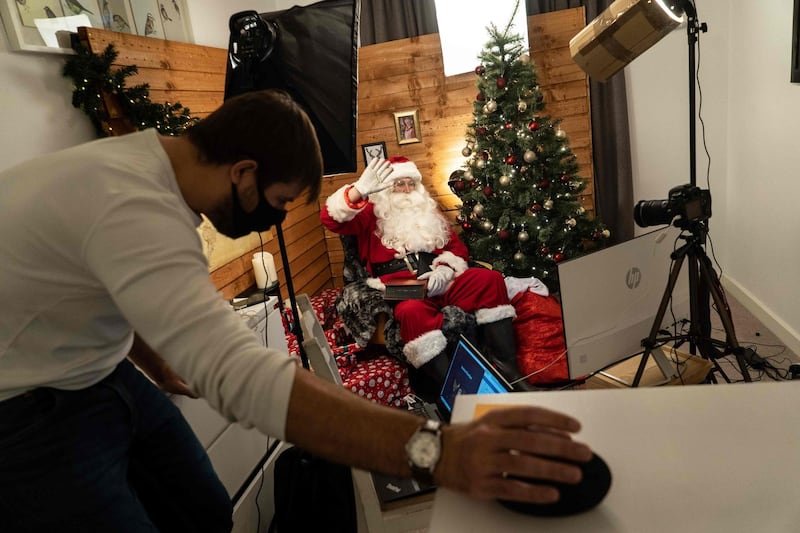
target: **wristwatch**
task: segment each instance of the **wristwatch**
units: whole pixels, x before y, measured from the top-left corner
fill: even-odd
[[[441,422],[428,419],[408,440],[405,447],[409,465],[414,479],[422,483],[433,485],[433,474],[441,455]]]

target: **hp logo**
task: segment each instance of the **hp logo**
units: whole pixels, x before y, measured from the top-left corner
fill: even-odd
[[[626,275],[626,284],[628,288],[633,290],[638,287],[641,281],[642,274],[639,268],[635,267],[631,267],[628,271]]]

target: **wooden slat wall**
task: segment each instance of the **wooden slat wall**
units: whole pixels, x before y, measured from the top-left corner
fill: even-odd
[[[108,45],[113,43],[118,53],[115,66],[136,65],[139,72],[125,81],[129,87],[143,82],[150,85],[150,99],[155,102],[179,102],[190,109],[192,116],[204,117],[223,103],[227,50],[172,41],[149,38],[90,28],[79,28],[79,37],[93,53],[102,53]],[[319,220],[319,204],[305,205],[304,201],[299,201],[292,206],[283,225],[284,238],[291,263],[293,285],[296,292],[313,294],[331,284],[330,271],[322,229]],[[211,279],[225,298],[230,298],[255,284],[251,261],[252,254],[260,249],[247,246],[240,256],[210,271]],[[285,275],[278,248],[278,240],[272,231],[263,233],[264,249],[274,255],[281,287],[285,287]],[[113,108],[109,110],[117,124],[123,124]],[[127,132],[124,127],[114,127],[114,133],[121,134]],[[217,263],[210,257],[210,264]]]
[[[471,73],[450,77],[444,77],[439,35],[434,34],[361,47],[359,56],[358,129],[358,145],[382,141],[386,143],[388,155],[404,155],[414,161],[423,175],[423,183],[451,218],[455,218],[460,200],[449,189],[446,183],[451,172],[461,167],[464,161],[461,151],[465,144],[466,126],[472,122],[472,104],[477,93],[475,75]],[[562,125],[580,165],[582,176],[593,181],[592,152],[587,75],[570,59],[568,41],[585,26],[583,7],[528,17],[528,23],[531,54],[537,68],[539,83],[545,98],[545,114],[563,119]],[[394,125],[394,112],[417,109],[419,113],[421,143],[398,145]],[[334,286],[341,286],[343,254],[338,236],[324,230]],[[365,165],[361,159],[357,174],[347,174],[326,178],[322,192],[321,202],[340,187],[355,180]],[[593,187],[590,183],[581,201],[587,210],[594,211]]]
[[[362,47],[359,58],[359,107],[357,140],[359,145],[380,141],[386,142],[388,155],[405,155],[417,164],[423,175],[423,183],[451,218],[455,217],[459,200],[445,184],[451,172],[461,167],[465,158],[461,155],[467,125],[472,122],[472,103],[477,92],[474,73],[444,78],[439,35],[428,35]],[[150,83],[151,100],[158,102],[179,102],[190,109],[193,116],[205,116],[221,104],[224,90],[226,50],[86,28],[80,35],[95,53],[102,52],[109,43],[114,43],[119,53],[118,65],[137,64],[140,73],[128,83]],[[529,39],[546,105],[545,112],[555,118],[560,118],[582,169],[581,174],[591,180],[593,175],[587,76],[570,59],[568,42],[585,24],[583,8],[528,17]],[[283,226],[295,291],[312,295],[325,288],[342,285],[342,249],[337,235],[322,229],[319,223],[319,208],[328,196],[342,185],[354,181],[365,165],[362,159],[356,173],[325,178],[319,205],[305,206],[301,201],[292,207]],[[213,270],[210,277],[225,298],[230,298],[255,283],[250,260],[255,249],[242,250],[242,255]],[[393,112],[417,108],[419,114],[421,143],[397,145]],[[282,287],[285,279],[277,241],[271,231],[264,234],[264,250],[274,254]],[[582,201],[587,210],[594,211],[593,188],[590,184]]]

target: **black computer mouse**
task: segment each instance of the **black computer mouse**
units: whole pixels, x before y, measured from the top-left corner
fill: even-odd
[[[538,516],[565,516],[577,514],[591,509],[601,502],[607,494],[611,485],[611,473],[605,461],[594,453],[592,457],[587,463],[573,463],[581,468],[583,475],[581,482],[574,484],[557,483],[551,481],[526,478],[516,478],[536,483],[553,486],[559,490],[560,498],[557,502],[550,504],[539,504],[502,500],[497,500],[503,505],[515,511]]]

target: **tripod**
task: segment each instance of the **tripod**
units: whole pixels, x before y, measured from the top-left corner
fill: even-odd
[[[741,373],[745,381],[752,381],[746,366],[746,350],[740,347],[737,341],[729,308],[716,273],[704,249],[708,232],[708,220],[710,216],[710,195],[709,191],[707,212],[700,214],[696,213],[691,218],[679,217],[673,225],[689,232],[688,236],[680,236],[687,242],[670,255],[674,261],[667,286],[649,336],[641,342],[645,350],[631,386],[638,387],[648,359],[651,354],[668,381],[676,373],[659,349],[654,353],[655,348],[668,341],[690,341],[690,353],[694,356],[698,347],[702,357],[712,362],[716,371],[728,382],[731,382],[719,365],[717,358],[730,354],[735,355]],[[696,188],[696,70],[696,49],[699,33],[707,31],[707,25],[698,21],[697,12],[691,0],[677,0],[676,4],[683,10],[687,17],[689,88],[689,125],[690,189]],[[688,334],[659,337],[660,327],[683,263],[689,257],[690,327]],[[722,342],[711,338],[709,297],[713,299],[726,334],[726,341]]]
[[[648,359],[654,349],[666,342],[672,341],[689,342],[691,355],[698,347],[703,358],[709,360],[726,382],[730,383],[730,380],[718,363],[717,358],[733,353],[736,358],[741,374],[746,382],[752,381],[746,366],[745,349],[739,346],[735,333],[729,306],[725,297],[718,277],[703,247],[706,239],[708,229],[705,221],[696,221],[686,224],[679,220],[675,225],[689,231],[689,235],[681,236],[687,242],[671,254],[674,263],[671,269],[667,285],[649,335],[641,344],[646,347],[632,384],[633,388],[638,386]],[[690,298],[690,327],[688,333],[673,336],[659,337],[662,322],[683,264],[688,257]],[[726,334],[725,342],[711,338],[709,297],[713,298],[718,314]],[[654,357],[665,377],[669,378],[675,373],[668,361]]]

